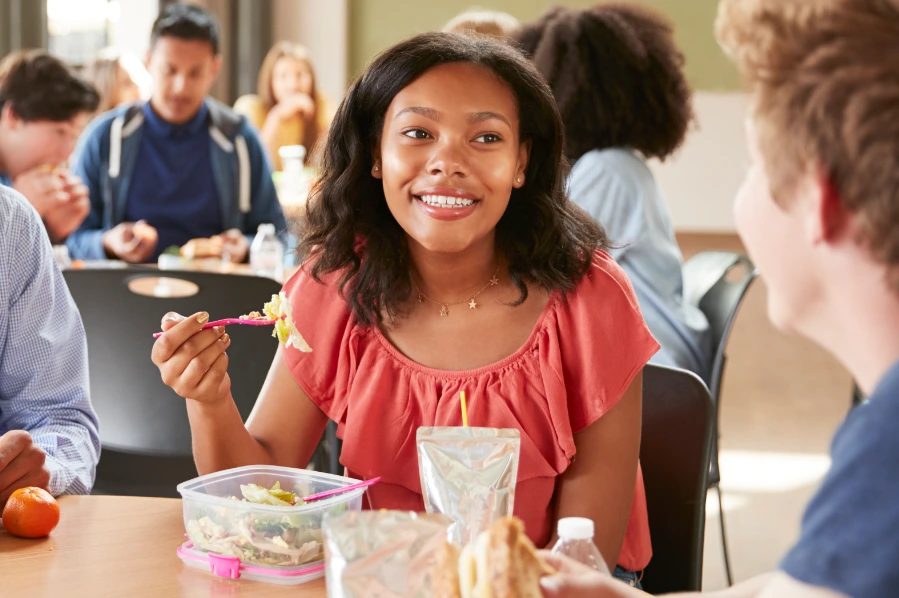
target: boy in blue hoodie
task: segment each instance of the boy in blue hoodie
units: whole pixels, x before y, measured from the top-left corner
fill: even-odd
[[[90,189],[91,212],[80,228],[66,241],[73,257],[84,259],[119,259],[134,263],[155,261],[165,248],[183,245],[193,239],[221,236],[225,254],[234,262],[246,261],[250,238],[261,223],[272,223],[280,233],[286,230],[286,222],[273,186],[270,168],[259,139],[246,120],[207,95],[222,66],[217,25],[212,14],[195,5],[168,4],[153,25],[147,65],[153,80],[153,93],[149,102],[116,109],[98,118],[82,136],[74,158],[74,171]]]

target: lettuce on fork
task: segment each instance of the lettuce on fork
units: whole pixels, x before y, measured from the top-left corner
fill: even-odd
[[[264,305],[263,312],[270,318],[276,320],[273,336],[277,337],[282,344],[292,347],[302,352],[311,352],[312,348],[308,344],[297,329],[292,316],[292,308],[284,293],[282,292],[277,295],[273,295],[271,301]]]

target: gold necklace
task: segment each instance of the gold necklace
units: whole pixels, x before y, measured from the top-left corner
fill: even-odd
[[[490,280],[479,290],[468,299],[457,302],[452,302],[448,303],[434,300],[422,292],[416,283],[413,277],[409,276],[417,294],[417,299],[419,304],[426,300],[441,307],[440,316],[449,316],[448,308],[450,307],[467,303],[470,309],[475,309],[478,305],[475,299],[484,291],[488,288],[499,284],[498,274],[499,265]]]

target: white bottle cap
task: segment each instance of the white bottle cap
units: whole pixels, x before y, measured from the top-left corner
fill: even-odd
[[[561,539],[584,540],[592,539],[594,535],[594,523],[592,519],[577,517],[562,518],[558,522],[558,534]]]
[[[306,155],[306,148],[302,145],[292,145],[288,146],[281,146],[278,151],[280,157],[287,160],[294,159],[303,160]]]
[[[270,223],[261,223],[257,229],[257,233],[262,234],[270,233],[271,234],[275,234],[276,230],[274,224]]]

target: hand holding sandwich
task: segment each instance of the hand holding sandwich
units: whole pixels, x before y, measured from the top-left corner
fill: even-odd
[[[242,263],[247,260],[249,249],[249,243],[246,236],[238,229],[234,228],[226,231],[217,237],[222,240],[223,245],[222,250],[222,256],[233,263]]]
[[[89,191],[79,177],[72,174],[65,169],[45,165],[20,174],[13,182],[13,187],[25,196],[43,219],[52,242],[57,243],[64,241],[72,232],[80,226],[90,212]]]
[[[542,550],[539,555],[546,563],[557,571],[556,575],[543,577],[540,582],[544,598],[627,598],[645,596],[646,594],[621,582],[610,575],[608,571],[602,572],[597,571],[567,557]]]
[[[55,243],[59,243],[63,241],[80,226],[90,212],[89,191],[80,178],[66,171],[60,171],[58,175],[63,184],[64,200],[51,207],[43,217],[44,222],[51,240]]]
[[[120,259],[130,263],[140,263],[146,261],[153,253],[158,242],[158,231],[142,220],[135,223],[125,222],[117,225],[103,234],[103,247],[109,257]]]

